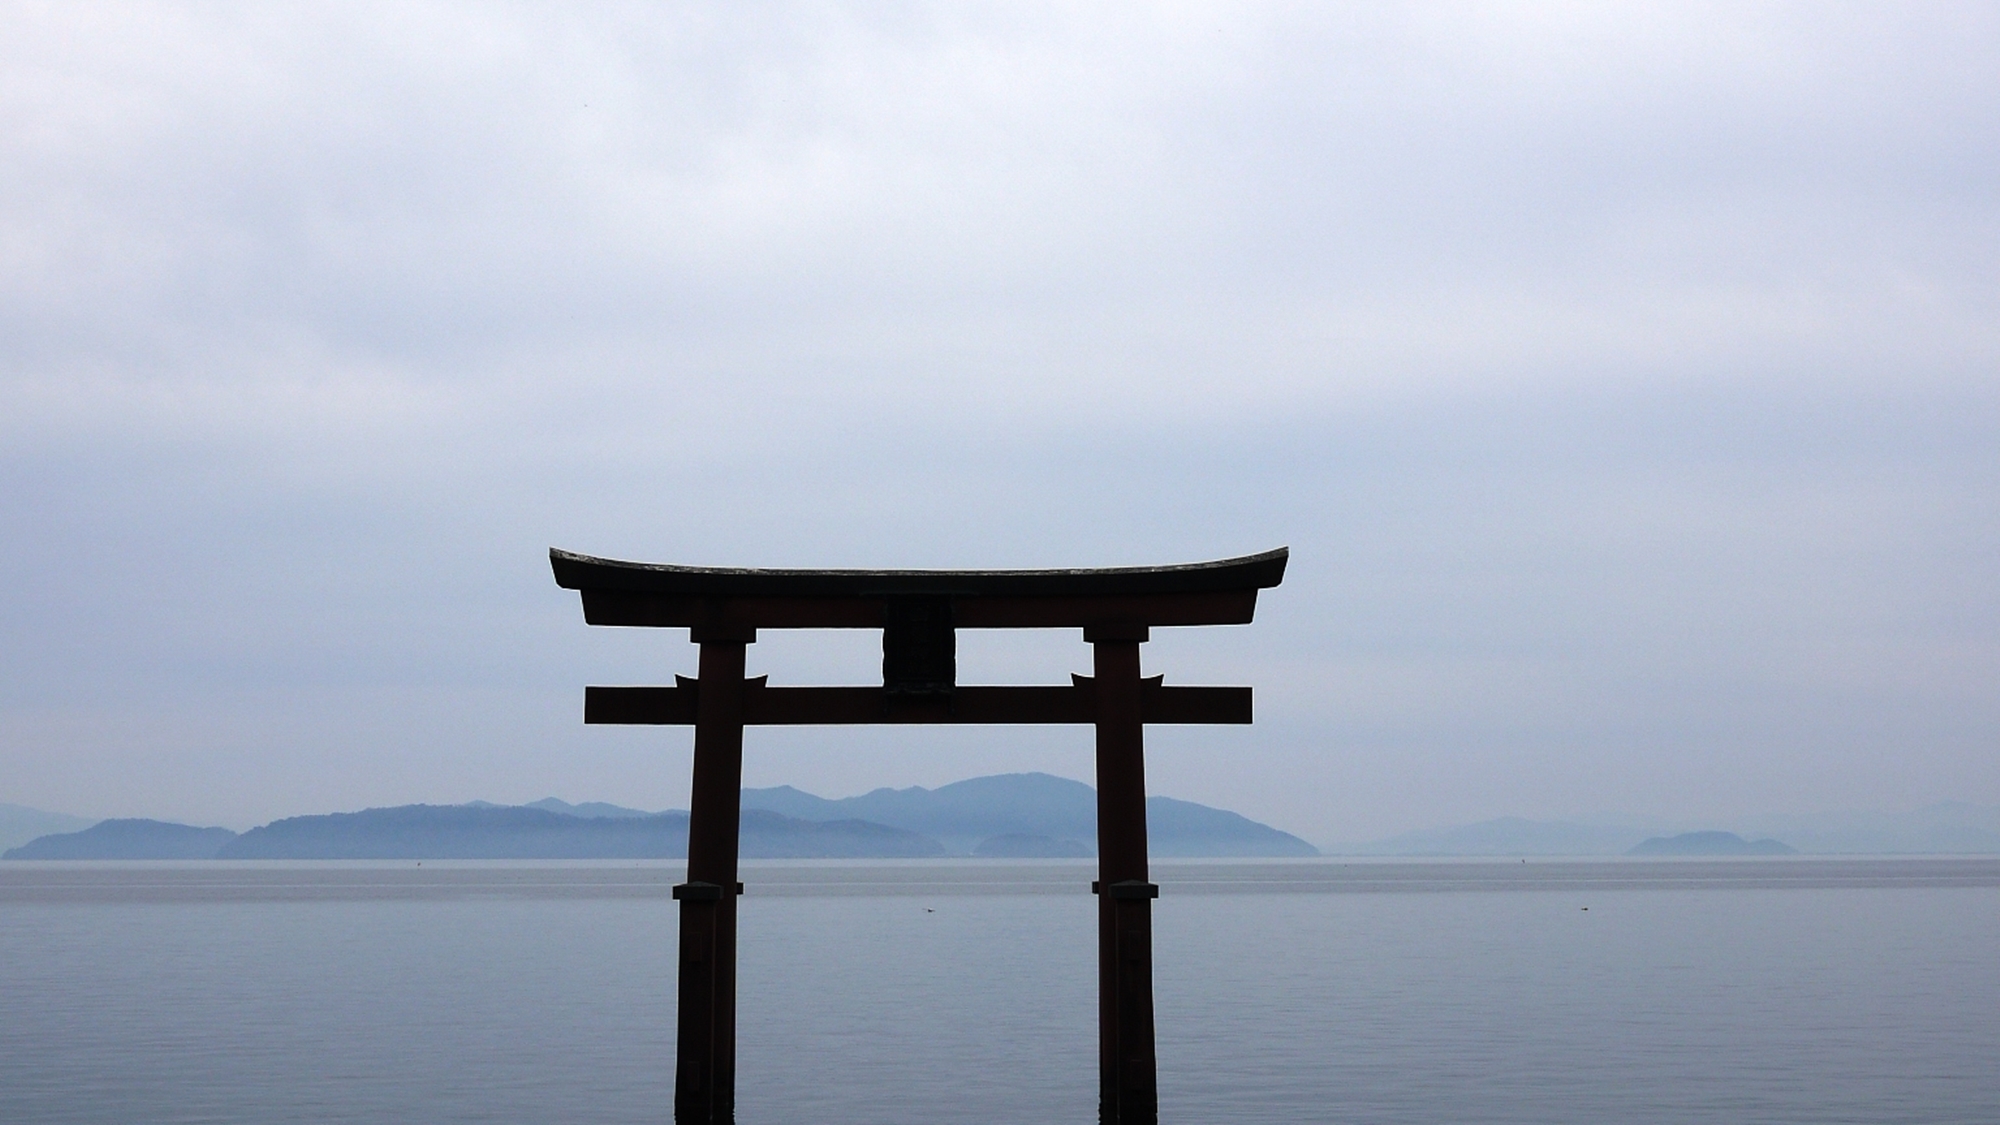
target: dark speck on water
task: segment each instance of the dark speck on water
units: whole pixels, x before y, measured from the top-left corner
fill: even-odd
[[[1190,1122],[1553,1123],[2000,1122],[2000,1078],[1990,1056],[2000,1037],[2000,859],[1781,859],[1156,863],[1155,936],[1161,1120]],[[677,865],[626,861],[558,863],[12,862],[0,865],[0,1121],[12,1125],[124,1123],[660,1122],[672,1100]],[[1097,936],[1088,862],[746,862],[741,913],[738,1121],[743,1123],[1037,1123],[1095,1118]],[[1616,905],[1588,927],[1562,925],[1560,912],[1584,894]],[[909,924],[914,897],[931,900],[924,926]]]

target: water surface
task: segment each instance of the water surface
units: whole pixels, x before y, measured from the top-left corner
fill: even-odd
[[[2000,860],[1791,860],[1171,863],[1157,866],[1157,996],[1163,1120],[1194,1122],[1999,1122]],[[27,863],[0,864],[0,1122],[639,1122],[670,1118],[675,863]],[[1094,908],[1086,863],[922,861],[746,864],[743,913],[739,1121],[780,1123],[1094,1121]]]

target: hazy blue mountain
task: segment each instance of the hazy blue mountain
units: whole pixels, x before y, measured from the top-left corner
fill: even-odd
[[[741,810],[740,853],[744,858],[782,858],[805,857],[842,858],[925,858],[945,855],[947,849],[938,841],[922,834],[857,818],[818,822],[789,818],[763,810]]]
[[[1004,834],[983,839],[973,850],[973,855],[985,858],[1087,858],[1094,855],[1094,850],[1089,844],[1073,839],[1057,839],[1046,836],[1026,834]]]
[[[1082,844],[1085,855],[1094,854],[1096,795],[1091,785],[1042,773],[983,776],[936,788],[883,789],[832,801],[787,786],[743,791],[743,808],[768,810],[803,819],[856,817],[933,837],[955,854],[1009,855],[1008,848],[1064,846],[1064,842]],[[1164,797],[1152,797],[1147,802],[1150,852],[1161,857],[1228,856],[1306,856],[1319,854],[1307,841],[1228,811]],[[1024,838],[1047,840],[1048,844],[1031,844]]]
[[[541,809],[514,807],[410,805],[353,812],[285,818],[246,832],[221,853],[219,858],[244,859],[513,858],[572,858],[677,856],[685,853],[685,819],[673,825],[611,820],[591,821]]]
[[[146,819],[109,819],[77,832],[44,835],[5,852],[0,859],[15,860],[146,859],[211,859],[236,838],[235,832],[219,827],[204,828]]]
[[[579,804],[572,804],[552,797],[528,803],[524,807],[535,808],[584,818],[597,817],[622,818],[653,816],[657,814],[648,811],[628,808],[604,802],[586,802]]]
[[[762,809],[801,819],[831,819],[842,815],[842,809],[848,807],[845,802],[822,798],[787,785],[768,788],[752,789],[747,788],[742,791],[742,809]],[[894,790],[882,789],[875,792],[890,793]]]
[[[1761,856],[1798,854],[1795,849],[1775,839],[1767,838],[1748,840],[1734,833],[1710,830],[1683,833],[1669,837],[1655,837],[1645,840],[1629,849],[1625,854],[1635,856]]]
[[[413,805],[340,814],[287,818],[245,833],[220,851],[217,858],[298,859],[379,859],[682,858],[686,855],[688,816],[682,812],[581,818],[543,808]],[[817,824],[763,811],[749,811],[741,819],[741,855],[747,858],[916,857],[943,854],[944,848],[936,841],[908,831],[850,819]]]
[[[1318,850],[1302,839],[1229,811],[1165,797],[1151,797],[1146,801],[1150,852],[1154,857],[1271,857],[1319,855]]]
[[[1945,802],[1906,812],[1853,811],[1751,818],[1737,828],[1745,835],[1768,835],[1782,838],[1803,852],[1831,854],[2000,854],[2000,807],[1981,806],[1963,802]]]
[[[224,831],[201,849],[173,834],[203,831],[169,824],[111,842],[112,829],[84,844],[33,844],[46,849],[95,848],[93,856],[128,858],[385,859],[684,858],[689,814],[676,810],[654,813],[598,802],[574,804],[551,797],[526,806],[503,806],[481,801],[452,806],[416,805],[280,819],[233,838]],[[740,852],[746,858],[823,857],[915,857],[949,854],[1007,857],[1086,857],[1094,853],[1096,795],[1090,786],[1044,773],[984,776],[937,788],[881,789],[856,797],[830,801],[788,786],[744,792]],[[1151,852],[1157,856],[1294,856],[1318,854],[1306,841],[1228,811],[1157,796],[1148,801]]]
[[[91,819],[0,802],[0,851],[18,846],[45,835],[74,832],[85,829],[97,822]]]
[[[1647,836],[1643,829],[1562,822],[1540,822],[1517,817],[1506,817],[1466,825],[1408,832],[1381,840],[1341,845],[1333,850],[1340,854],[1371,855],[1445,856],[1550,855],[1619,855]]]
[[[901,789],[882,788],[854,797],[829,801],[786,786],[771,790],[745,790],[743,807],[765,809],[815,821],[851,816],[920,833],[941,841],[953,853],[968,854],[985,838],[1007,835],[1030,835],[1095,840],[1095,792],[1089,785],[1037,772],[973,778],[932,789],[917,787]]]
[[[1949,801],[1908,812],[1849,811],[1745,818],[1731,827],[1747,839],[1777,838],[1804,854],[2000,854],[2000,808]],[[1339,854],[1378,855],[1619,855],[1648,838],[1673,836],[1693,826],[1655,823],[1615,823],[1628,818],[1608,818],[1609,823],[1544,822],[1508,817],[1473,824],[1405,833],[1382,840],[1343,844],[1331,849]]]

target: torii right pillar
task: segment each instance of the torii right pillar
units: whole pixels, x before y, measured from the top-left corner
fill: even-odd
[[[1093,645],[1098,832],[1100,943],[1100,1122],[1104,1125],[1156,1125],[1158,1117],[1152,985],[1151,904],[1159,889],[1149,881],[1143,743],[1142,683],[1139,647],[1149,638],[1147,626],[1089,627],[1085,639]]]

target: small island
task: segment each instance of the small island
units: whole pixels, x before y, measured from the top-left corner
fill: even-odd
[[[1727,831],[1695,831],[1668,837],[1655,837],[1647,839],[1629,849],[1625,854],[1631,856],[1769,856],[1798,854],[1795,849],[1773,838],[1762,838],[1752,841]]]

